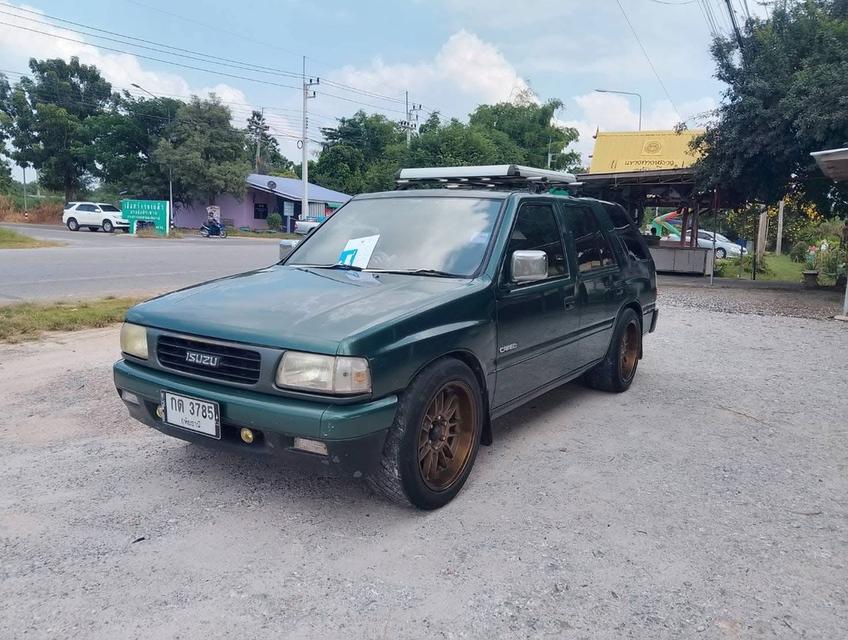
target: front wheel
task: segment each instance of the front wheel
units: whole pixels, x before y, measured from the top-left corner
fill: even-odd
[[[726,258],[727,253],[725,249],[720,247],[715,250],[715,257],[718,259],[722,259]]]
[[[209,232],[208,228],[203,228],[203,226],[200,230],[200,235],[203,237],[209,237]]]
[[[597,389],[612,392],[623,392],[629,388],[635,376],[641,354],[641,341],[642,337],[641,324],[638,316],[632,308],[626,308],[619,316],[614,329],[612,339],[605,358],[590,371],[586,374],[585,379],[588,386]]]
[[[219,233],[219,234],[221,238],[225,238],[227,237],[227,233],[226,229],[221,229]]]
[[[103,231],[107,233],[111,233],[114,231],[114,227],[113,223],[109,220],[108,219],[104,219],[102,223],[102,227]]]
[[[444,506],[458,494],[470,474],[479,448],[482,430],[484,408],[480,386],[473,372],[462,362],[452,359],[444,359],[430,366],[419,374],[401,396],[394,423],[387,437],[380,466],[366,478],[375,491],[395,502],[412,505],[420,509],[431,510]]]

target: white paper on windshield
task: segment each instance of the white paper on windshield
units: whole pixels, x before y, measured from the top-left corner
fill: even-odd
[[[356,267],[365,268],[367,267],[373,252],[380,237],[379,233],[378,235],[349,239],[339,256],[338,263]]]

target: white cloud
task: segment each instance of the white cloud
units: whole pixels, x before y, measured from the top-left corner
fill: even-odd
[[[576,119],[560,121],[560,124],[576,128],[581,136],[574,148],[582,155],[584,162],[587,166],[594,146],[593,137],[597,130],[604,131],[637,131],[639,120],[638,102],[635,97],[630,99],[622,95],[591,92],[574,98],[580,113]],[[677,104],[680,116],[668,100],[659,100],[643,105],[642,122],[642,130],[667,130],[679,123],[682,117],[691,129],[702,122],[700,116],[716,108],[716,102],[711,96]]]
[[[407,63],[388,64],[378,57],[366,68],[347,66],[329,75],[332,80],[385,94],[388,86],[409,88],[412,101],[426,101],[430,108],[439,109],[446,115],[463,115],[481,103],[504,101],[529,88],[527,83],[495,46],[482,40],[474,33],[461,29],[449,37],[432,60],[413,64]]]

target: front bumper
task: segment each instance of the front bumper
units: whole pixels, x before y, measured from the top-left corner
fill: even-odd
[[[396,395],[368,402],[345,405],[275,396],[187,378],[142,366],[120,359],[113,367],[115,385],[123,400],[125,390],[138,397],[139,404],[124,400],[131,416],[141,422],[171,436],[211,447],[229,449],[240,453],[264,455],[289,455],[316,460],[350,475],[366,474],[379,461],[387,432],[394,420],[397,402]],[[217,402],[220,408],[221,436],[219,440],[166,424],[155,414],[163,390]],[[325,456],[304,452],[293,448],[295,436],[325,442],[329,454]],[[239,435],[241,427],[248,427],[259,434],[252,444],[243,443]]]

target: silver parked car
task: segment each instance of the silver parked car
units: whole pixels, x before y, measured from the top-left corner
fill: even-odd
[[[721,234],[715,233],[715,255],[717,259],[723,259],[729,257],[739,257],[747,254],[747,250],[738,244],[731,241]],[[705,230],[698,230],[698,248],[713,248],[713,232]],[[670,235],[662,238],[662,242],[679,242],[681,237]],[[688,234],[685,240],[689,240]]]

